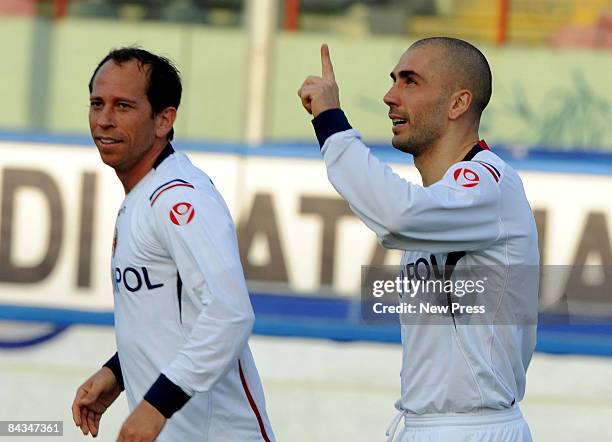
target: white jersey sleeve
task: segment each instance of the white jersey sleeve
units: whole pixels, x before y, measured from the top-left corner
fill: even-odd
[[[500,192],[495,178],[485,166],[477,162],[459,162],[450,167],[441,180],[428,187],[409,182],[396,174],[390,167],[377,159],[364,144],[357,129],[350,129],[335,133],[327,138],[321,148],[326,165],[329,180],[359,218],[378,235],[381,244],[388,248],[429,251],[434,253],[458,250],[467,251],[481,249],[496,240],[500,234]]]
[[[201,183],[197,190],[181,186],[163,193],[152,207],[160,243],[164,246],[175,262],[185,291],[193,298],[202,302],[202,308],[190,331],[187,341],[171,363],[161,373],[191,396],[196,392],[208,391],[227,371],[231,363],[236,361],[246,344],[254,322],[254,316],[240,262],[234,226],[225,203],[211,183]]]

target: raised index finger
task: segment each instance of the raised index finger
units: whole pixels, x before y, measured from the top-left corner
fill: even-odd
[[[335,80],[335,76],[330,56],[328,45],[324,43],[321,46],[321,52],[322,74],[322,78],[325,80]]]

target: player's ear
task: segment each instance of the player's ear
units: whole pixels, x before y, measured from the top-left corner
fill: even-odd
[[[171,130],[176,119],[177,110],[173,107],[167,107],[160,112],[155,115],[156,137],[166,139],[167,135]]]
[[[451,103],[448,116],[452,120],[456,120],[468,111],[472,103],[473,97],[472,92],[466,89],[462,89],[452,94],[450,103]]]

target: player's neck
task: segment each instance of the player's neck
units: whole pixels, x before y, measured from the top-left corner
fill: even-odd
[[[116,173],[122,184],[126,195],[146,176],[153,167],[156,160],[167,143],[167,141],[157,142],[127,171],[120,171],[116,170]]]
[[[422,152],[419,156],[414,159],[415,165],[422,177],[423,186],[427,187],[442,179],[447,170],[453,165],[463,160],[467,154],[479,140],[478,131],[472,131],[459,138],[459,143],[456,136],[449,134],[438,139],[436,143]]]

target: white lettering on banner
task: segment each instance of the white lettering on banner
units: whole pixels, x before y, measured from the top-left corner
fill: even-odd
[[[66,147],[43,144],[0,142],[0,302],[106,310],[112,308],[112,287],[109,275],[115,217],[124,196],[120,184],[112,170],[101,163],[96,149],[89,147]],[[227,153],[189,152],[190,159],[209,174],[225,198],[236,223],[245,273],[250,282],[298,292],[331,292],[342,295],[355,295],[359,292],[361,265],[399,265],[400,252],[382,250],[373,234],[352,213],[328,182],[322,159],[244,156]],[[521,173],[538,225],[543,263],[559,265],[584,265],[596,258],[599,263],[612,266],[612,209],[607,202],[612,191],[612,177],[529,172]],[[545,302],[554,301],[565,288],[566,281],[550,281],[552,288],[544,298]],[[393,165],[396,171],[409,179],[420,182],[415,168]],[[38,204],[26,202],[24,191],[36,196]],[[604,284],[612,284],[612,279],[604,274]]]

